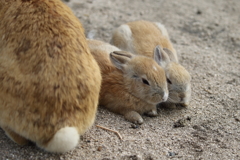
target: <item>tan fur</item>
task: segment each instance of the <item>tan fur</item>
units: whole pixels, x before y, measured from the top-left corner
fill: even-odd
[[[49,151],[58,152],[66,152],[69,148],[61,150],[54,149],[54,144],[51,144],[52,149],[48,150],[48,146],[57,131],[64,128],[59,135],[63,136],[75,128],[79,134],[83,134],[94,123],[97,106],[101,82],[101,76],[99,67],[90,52],[84,35],[84,31],[79,21],[73,14],[70,9],[59,0],[1,0],[0,3],[0,126],[5,130],[6,134],[16,142],[21,144],[25,143],[24,139],[33,141],[40,147]]]
[[[151,22],[140,20],[142,21],[136,21],[125,24],[123,25],[128,25],[131,31],[132,40],[131,44],[133,48],[134,52],[134,53],[144,55],[151,57],[153,53],[153,49],[158,45],[159,45],[164,48],[168,48],[170,50],[174,53],[176,53],[176,52],[171,43],[169,39],[169,38],[162,34],[161,30],[157,27],[157,25]],[[124,47],[124,44],[126,44],[126,40],[121,38],[123,33],[119,32],[114,32],[111,40],[111,44],[117,44],[116,46],[119,46],[120,49]],[[123,43],[122,45],[118,45],[121,43]]]
[[[188,105],[191,95],[191,87],[190,82],[191,78],[189,72],[182,66],[178,62],[178,58],[175,50],[169,38],[166,28],[161,24],[157,22],[151,22],[142,20],[140,21],[136,21],[127,23],[122,25],[115,30],[114,31],[110,43],[118,47],[123,50],[131,51],[135,54],[148,56],[149,57],[153,57],[154,49],[157,45],[161,46],[161,51],[164,56],[168,56],[171,61],[169,62],[165,62],[163,66],[165,70],[167,78],[173,83],[168,85],[169,91],[169,97],[168,102],[173,103],[179,103],[184,105]]]
[[[119,51],[119,49],[107,43],[102,42],[95,40],[87,40],[92,54],[97,61],[101,69],[103,79],[102,84],[100,95],[99,104],[105,107],[111,111],[120,114],[124,115],[126,119],[132,122],[141,124],[143,121],[141,114],[146,113],[152,116],[156,116],[157,113],[156,108],[156,103],[167,100],[162,97],[168,93],[167,86],[164,70],[152,59],[144,56],[135,56],[128,52]],[[114,56],[111,58],[116,58],[119,56],[119,61],[124,61],[125,58],[130,60],[125,64],[123,65],[123,69],[118,69],[111,60],[110,56]],[[141,77],[149,81],[150,86],[145,84],[141,81]],[[156,66],[156,71],[151,69]],[[137,78],[133,76],[136,74]]]

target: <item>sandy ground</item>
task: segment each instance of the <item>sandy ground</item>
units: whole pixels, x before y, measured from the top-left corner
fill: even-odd
[[[55,159],[62,160],[66,159],[99,160],[110,160],[114,159],[127,160],[145,160],[168,159],[221,159],[240,159],[240,0],[208,0],[196,1],[183,0],[179,1],[171,0],[89,0],[85,1],[81,0],[71,0],[65,3],[71,7],[76,15],[82,22],[86,31],[86,35],[94,36],[94,38],[106,41],[110,40],[112,30],[122,24],[130,21],[142,19],[161,22],[166,26],[174,46],[179,54],[181,64],[192,74],[192,100],[189,108],[181,109],[159,109],[159,116],[154,118],[144,117],[145,124],[139,126],[135,126],[128,122],[121,116],[100,108],[94,126],[85,134],[76,149],[65,154],[53,154],[47,153],[37,148],[34,144],[27,146],[19,146],[15,144],[5,136],[4,132],[0,128],[0,159]],[[124,140],[120,140],[116,134],[96,127],[97,124],[118,131]]]

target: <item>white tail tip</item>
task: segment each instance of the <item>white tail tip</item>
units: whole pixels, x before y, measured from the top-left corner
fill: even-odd
[[[64,127],[57,131],[45,149],[46,150],[50,152],[66,152],[73,149],[77,146],[79,139],[79,135],[77,129],[73,127]]]

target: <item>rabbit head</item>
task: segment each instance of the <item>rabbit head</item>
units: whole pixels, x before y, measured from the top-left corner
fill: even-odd
[[[170,62],[166,63],[166,64],[164,67],[167,80],[168,83],[169,97],[167,101],[167,102],[174,103],[179,103],[183,104],[188,105],[189,101],[190,101],[191,91],[191,85],[190,80],[191,82],[191,77],[189,73],[183,66],[178,63],[177,64],[177,59],[173,58],[175,57],[171,51],[166,48],[161,49],[161,50],[165,56],[169,56]]]
[[[143,56],[137,56],[125,51],[115,51],[111,53],[110,54],[110,59],[113,64],[114,65],[123,72],[123,83],[128,87],[125,87],[129,90],[127,92],[138,98],[146,101],[151,104],[155,104],[166,101],[168,97],[168,92],[166,78],[164,70],[161,66],[157,65],[163,62],[162,57],[157,51],[155,55],[154,54],[154,59]]]

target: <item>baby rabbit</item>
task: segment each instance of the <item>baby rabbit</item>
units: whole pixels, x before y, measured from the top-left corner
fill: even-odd
[[[163,61],[159,51],[154,52],[154,59],[139,55],[134,55],[128,52],[122,51],[115,47],[107,43],[95,40],[88,40],[89,47],[92,54],[94,56],[100,67],[102,75],[102,84],[101,88],[99,101],[99,105],[104,107],[113,112],[121,114],[128,120],[133,123],[142,124],[143,120],[141,114],[145,113],[150,116],[157,116],[156,104],[166,101],[168,97],[168,92],[166,79],[164,70],[160,66]]]
[[[153,57],[153,51],[156,46],[159,45],[162,47],[161,49],[163,56],[168,56],[171,61],[169,62],[165,62],[163,66],[166,74],[168,85],[169,97],[166,103],[160,104],[170,107],[174,107],[176,103],[185,106],[189,105],[191,94],[191,85],[190,83],[191,77],[189,73],[183,66],[178,63],[178,58],[175,50],[173,47],[166,29],[162,24],[156,22],[152,22],[146,21],[140,20],[142,21],[136,21],[121,25],[121,26],[114,30],[110,43],[120,48],[120,49],[128,51],[138,55],[144,55],[149,57]]]
[[[88,47],[82,26],[79,21],[68,7],[59,0],[1,0],[0,3],[0,102],[0,125],[10,139],[19,144],[26,144],[29,140],[34,142],[40,147],[49,152],[65,152],[71,150],[78,144],[79,136],[92,126],[95,119],[101,83],[101,75],[99,66],[90,52]]]

